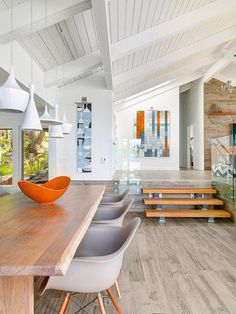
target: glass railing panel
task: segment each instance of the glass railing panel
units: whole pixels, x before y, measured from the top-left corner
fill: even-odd
[[[228,200],[235,200],[235,173],[236,175],[235,166],[235,157],[234,159],[235,151],[235,142],[233,136],[225,136],[218,138],[210,139],[211,147],[211,167],[212,181],[213,185],[215,185],[219,192],[222,198]]]
[[[139,157],[139,148],[141,144],[141,140],[137,139],[119,139],[113,141],[113,183],[115,191],[121,191],[129,187],[130,191],[135,194],[140,192],[140,167],[141,165]]]

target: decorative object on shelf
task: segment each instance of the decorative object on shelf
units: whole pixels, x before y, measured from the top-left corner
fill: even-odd
[[[214,104],[212,106],[211,104],[210,111],[209,110],[208,115],[220,115],[218,116],[223,115],[236,115],[236,112],[225,111],[224,109],[219,107],[218,105]]]
[[[59,120],[57,115],[54,119],[49,113],[47,104],[46,106],[45,104],[45,109],[43,114],[40,116],[40,120],[43,125],[52,126],[58,125],[62,125],[62,121],[60,119]]]
[[[19,180],[18,185],[22,192],[31,199],[38,203],[52,203],[63,195],[69,187],[71,180],[69,177],[65,176],[60,176],[54,178],[50,180],[46,183],[42,185],[40,185],[30,182],[24,181],[20,181]]]
[[[15,78],[13,70],[13,40],[11,43],[11,65],[9,74],[7,79],[4,84],[0,87],[0,109],[1,111],[12,112],[24,112],[27,106],[29,97],[29,94],[19,86]],[[11,32],[13,35],[13,0],[11,0]]]
[[[72,129],[72,124],[68,122],[67,118],[65,113],[64,112],[62,119],[61,119],[63,123],[62,128],[63,134],[70,134]]]
[[[221,88],[222,92],[234,93],[233,92],[233,90],[236,88],[232,85],[232,81],[230,80],[229,79],[226,83],[222,84],[221,83]]]
[[[169,130],[170,126],[169,117],[170,116],[169,111],[164,111],[149,110],[145,111],[137,111],[136,122],[136,138],[141,140],[141,147],[139,147],[139,157],[169,157]]]
[[[31,84],[30,87],[30,93],[29,102],[25,112],[24,117],[23,123],[21,127],[22,130],[30,130],[41,131],[42,129],[42,128],[38,113],[34,100],[34,85]]]
[[[217,115],[215,116],[219,115],[217,116],[228,115],[236,115],[236,112],[229,112],[221,110],[222,111],[212,112],[208,112],[208,115]]]
[[[83,97],[81,102],[76,103],[77,107],[77,168],[78,172],[90,172],[92,171],[91,162],[91,148],[92,142],[91,137],[92,131],[91,127],[92,109],[91,103],[88,103],[86,97]]]

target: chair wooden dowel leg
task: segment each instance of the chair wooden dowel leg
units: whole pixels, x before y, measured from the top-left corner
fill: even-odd
[[[118,283],[118,281],[115,281],[114,285],[119,299],[121,299],[121,294],[120,289]]]
[[[68,304],[69,303],[71,294],[68,292],[67,292],[66,296],[60,309],[59,314],[65,314]]]
[[[119,305],[116,300],[111,290],[112,289],[107,289],[107,292],[110,298],[116,309],[119,314],[122,314],[121,307],[120,309]]]
[[[100,309],[101,314],[106,314],[106,313],[103,301],[102,296],[99,292],[98,295],[98,301]]]

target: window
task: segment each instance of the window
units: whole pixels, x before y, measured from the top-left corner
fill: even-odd
[[[48,181],[48,139],[49,135],[48,134],[48,129],[43,131],[23,131],[23,142],[22,140],[23,146],[23,176],[24,180],[31,181],[35,183],[42,183]]]
[[[12,129],[2,129],[4,128],[0,129],[0,173],[1,185],[12,185],[12,176],[13,170],[12,155],[13,137],[13,133]]]

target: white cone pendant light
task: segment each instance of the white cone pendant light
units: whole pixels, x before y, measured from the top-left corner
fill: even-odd
[[[62,129],[62,125],[55,125],[57,126],[52,126],[50,127],[49,138],[64,138],[63,132]]]
[[[50,127],[49,137],[52,138],[62,138],[64,137],[62,129],[62,122],[61,120],[61,125],[57,125],[53,126]],[[55,105],[55,120],[60,121],[59,119],[59,115],[58,110],[59,106],[57,105]]]
[[[3,111],[16,113],[20,112],[24,112],[27,106],[29,97],[29,94],[20,87],[17,82],[14,75],[13,70],[13,41],[11,44],[11,65],[10,72],[7,79],[4,84],[0,87],[0,110]],[[11,32],[13,35],[13,0],[11,0]]]
[[[24,112],[27,106],[29,97],[29,94],[20,87],[16,81],[13,71],[13,67],[11,65],[11,69],[8,77],[6,81],[0,88],[0,110],[8,112]]]
[[[70,134],[70,133],[72,129],[72,124],[68,122],[68,121],[64,112],[62,119],[63,124],[62,127],[63,134]]]
[[[46,104],[45,109],[44,114],[40,116],[40,120],[43,125],[53,126],[56,125],[62,125],[62,121],[58,120],[60,119],[55,119],[58,117],[53,118],[49,113],[48,111],[48,107]]]
[[[40,121],[38,113],[34,100],[34,85],[31,84],[30,87],[30,93],[28,105],[25,112],[24,117],[23,123],[21,127],[22,130],[29,130],[40,131],[42,130],[42,126]]]

